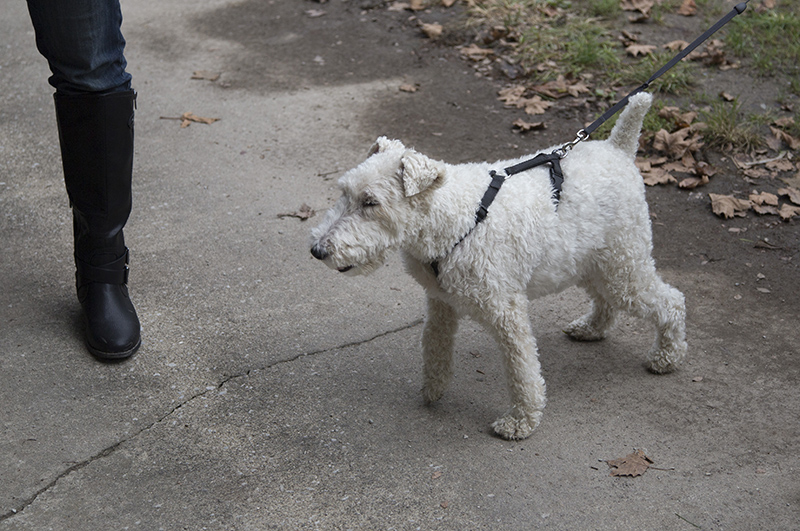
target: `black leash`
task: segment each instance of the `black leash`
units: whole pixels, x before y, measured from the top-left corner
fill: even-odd
[[[454,247],[470,234],[472,230],[486,218],[489,206],[491,205],[505,180],[514,175],[545,164],[550,164],[550,178],[553,191],[552,196],[557,207],[560,197],[563,180],[560,162],[576,144],[587,139],[598,128],[626,106],[631,97],[647,89],[651,84],[688,55],[736,16],[744,12],[750,0],[746,0],[734,6],[731,11],[674,57],[644,83],[632,91],[608,110],[599,118],[588,126],[578,131],[576,139],[557,148],[549,154],[541,153],[533,158],[510,167],[504,169],[505,175],[501,175],[493,170],[489,172],[493,179],[480,202],[476,217],[475,226],[456,243]],[[439,274],[438,260],[434,260],[431,264],[435,275]]]

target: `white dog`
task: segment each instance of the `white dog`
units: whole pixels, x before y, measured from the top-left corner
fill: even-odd
[[[659,278],[652,257],[651,228],[642,178],[634,163],[642,121],[653,99],[648,93],[633,95],[607,140],[579,143],[561,162],[564,178],[560,200],[555,199],[547,165],[506,178],[483,223],[476,222],[476,212],[491,179],[490,170],[499,170],[523,160],[455,165],[433,160],[392,140],[380,137],[365,161],[339,179],[342,196],[312,233],[312,255],[341,272],[368,274],[383,264],[388,252],[401,249],[408,272],[425,288],[428,299],[428,315],[423,333],[424,399],[429,403],[441,398],[452,375],[453,342],[459,314],[467,314],[487,326],[502,346],[512,406],[492,425],[497,434],[507,439],[527,438],[539,423],[545,403],[545,388],[528,314],[528,299],[559,291],[573,284],[583,287],[593,300],[591,311],[567,326],[565,332],[574,339],[591,341],[604,338],[620,309],[654,322],[657,337],[647,359],[647,368],[656,373],[671,372],[686,354],[684,296]]]

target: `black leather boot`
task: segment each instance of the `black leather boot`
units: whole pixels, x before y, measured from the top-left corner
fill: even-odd
[[[131,211],[135,92],[130,90],[105,94],[68,95],[55,93],[55,104],[66,187],[73,211],[77,294],[85,315],[87,347],[94,356],[103,360],[119,360],[131,356],[141,345],[140,324],[128,292],[128,250],[124,244],[123,230]]]

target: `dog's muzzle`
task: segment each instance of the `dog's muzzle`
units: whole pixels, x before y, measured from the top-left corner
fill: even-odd
[[[315,243],[311,248],[311,254],[317,259],[322,261],[326,260],[329,256],[329,254],[325,248]],[[345,267],[336,268],[338,272],[344,273],[351,270],[354,266],[350,265]]]

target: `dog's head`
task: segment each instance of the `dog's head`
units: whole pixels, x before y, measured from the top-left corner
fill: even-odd
[[[321,224],[312,231],[311,251],[314,256],[336,270],[353,274],[368,274],[384,263],[389,252],[400,247],[406,235],[422,213],[415,211],[424,200],[424,196],[440,179],[444,172],[444,164],[433,160],[405,147],[401,142],[380,137],[372,147],[366,160],[340,178],[339,184],[342,194],[336,204],[325,215]]]

